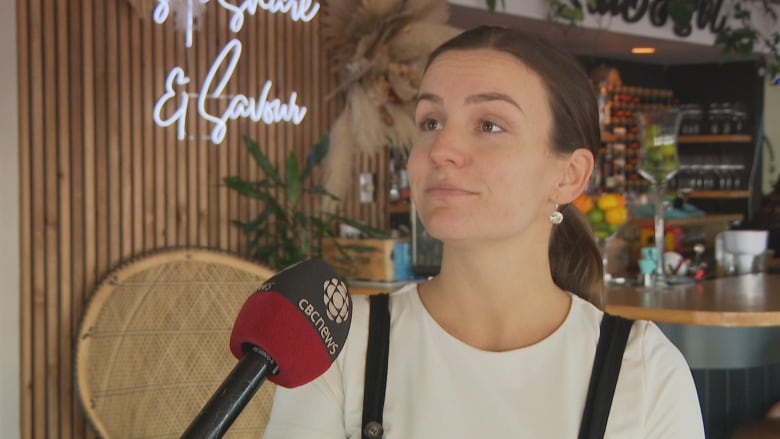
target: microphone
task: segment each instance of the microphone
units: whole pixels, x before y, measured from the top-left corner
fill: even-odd
[[[288,267],[270,278],[249,297],[240,310],[233,327],[230,340],[230,351],[240,360],[181,437],[185,439],[221,438],[255,393],[265,379],[283,387],[292,388],[308,383],[324,373],[338,356],[347,338],[351,322],[352,300],[345,285],[330,266],[318,259],[311,259]]]

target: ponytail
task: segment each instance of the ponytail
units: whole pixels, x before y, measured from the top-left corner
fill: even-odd
[[[601,254],[593,238],[591,229],[584,216],[575,208],[571,208],[567,205],[560,210],[565,215],[562,223],[553,226],[549,246],[549,258],[552,278],[555,284],[562,289],[576,294],[603,310],[604,300],[603,269]]]

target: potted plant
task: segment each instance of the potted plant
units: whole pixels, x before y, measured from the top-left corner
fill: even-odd
[[[313,170],[319,165],[327,153],[329,145],[327,134],[312,146],[305,161],[301,164],[295,152],[291,152],[286,159],[283,174],[277,172],[255,140],[245,136],[244,142],[255,162],[263,172],[263,178],[259,181],[247,181],[238,176],[228,176],[224,180],[228,187],[241,195],[264,202],[262,210],[247,222],[234,221],[250,238],[248,252],[252,258],[275,269],[280,269],[305,259],[321,256],[323,240],[332,240],[345,255],[347,248],[337,243],[335,229],[340,222],[355,227],[368,237],[381,238],[386,236],[385,232],[337,214],[311,212],[304,208],[302,201],[307,196],[328,197],[336,199],[319,185],[311,182]],[[362,250],[356,246],[349,246],[349,250]]]

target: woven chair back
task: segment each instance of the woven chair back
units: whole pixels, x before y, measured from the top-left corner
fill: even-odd
[[[84,313],[76,344],[75,369],[77,391],[88,419],[102,438],[178,438],[236,364],[229,348],[229,337],[236,316],[246,298],[274,273],[270,269],[224,252],[204,249],[178,249],[158,252],[137,258],[112,271],[96,289]],[[275,387],[267,381],[237,419],[225,438],[260,438],[267,421]]]

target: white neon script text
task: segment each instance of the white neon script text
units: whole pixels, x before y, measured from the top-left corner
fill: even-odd
[[[245,0],[238,5],[230,3],[226,0],[218,0],[219,5],[232,13],[229,26],[232,32],[239,32],[243,26],[245,13],[253,15],[259,10],[275,13],[288,14],[293,21],[310,22],[318,12],[320,7],[319,3],[311,0]],[[185,44],[188,48],[192,46],[192,36],[195,25],[192,11],[195,3],[206,4],[211,0],[188,0],[191,6],[186,11],[186,16],[184,20]],[[169,16],[171,11],[170,0],[159,0],[153,12],[153,20],[160,25],[165,22]]]
[[[237,94],[233,96],[224,112],[218,116],[210,113],[206,108],[206,99],[220,97],[231,78],[240,58],[242,47],[241,42],[234,39],[227,44],[214,61],[206,76],[198,94],[197,107],[199,116],[215,125],[211,131],[210,136],[211,143],[218,144],[224,140],[228,120],[246,118],[256,122],[260,121],[269,124],[285,121],[299,125],[307,113],[307,108],[296,103],[298,93],[292,92],[287,103],[283,103],[279,98],[268,100],[273,84],[268,79],[257,98]],[[174,67],[165,81],[165,92],[156,103],[153,112],[153,117],[156,124],[166,127],[177,123],[177,139],[184,140],[186,133],[186,121],[190,95],[185,92],[177,92],[175,87],[188,84],[190,80],[181,67]],[[163,118],[163,110],[169,101],[174,100],[178,95],[179,99],[177,108],[169,118]],[[216,86],[212,89],[217,73],[227,59],[227,64]]]
[[[153,111],[154,123],[165,128],[176,123],[178,140],[185,140],[187,119],[191,97],[197,96],[197,110],[200,117],[214,125],[209,136],[212,143],[219,144],[225,139],[228,121],[243,118],[268,124],[284,121],[300,124],[306,115],[308,108],[297,104],[297,94],[294,90],[285,104],[279,98],[269,99],[273,85],[272,80],[267,80],[256,98],[241,94],[229,95],[229,103],[221,115],[214,114],[206,109],[207,99],[219,99],[232,77],[240,58],[242,47],[240,40],[232,39],[222,50],[211,65],[198,93],[188,93],[186,85],[192,82],[182,67],[173,67],[166,79],[164,92],[156,102]],[[312,0],[243,0],[234,5],[227,0],[216,0],[220,6],[231,13],[229,27],[232,32],[239,32],[243,26],[245,14],[255,15],[258,10],[274,13],[288,14],[293,21],[310,22],[320,9],[319,3]],[[176,17],[185,30],[185,47],[191,47],[195,19],[193,11],[203,9],[210,0],[187,0],[187,5],[183,11],[176,11],[185,15]],[[152,15],[157,24],[165,22],[171,14],[171,0],[159,0]],[[223,71],[222,76],[217,78],[219,70]],[[174,106],[174,111],[164,111]]]
[[[293,21],[297,21],[310,22],[318,12],[320,7],[319,2],[312,3],[312,0],[244,0],[240,6],[231,4],[224,0],[218,0],[221,6],[225,9],[233,12],[233,16],[230,21],[230,29],[234,32],[239,32],[243,26],[244,18],[244,14],[248,12],[251,16],[256,13],[258,8],[267,12],[289,14]]]

